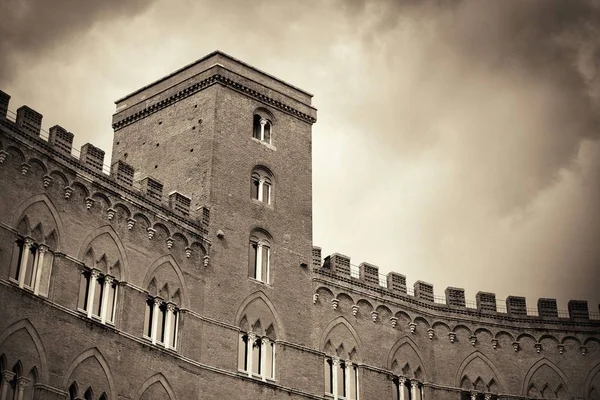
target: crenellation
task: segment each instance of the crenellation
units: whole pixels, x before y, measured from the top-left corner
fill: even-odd
[[[184,215],[188,216],[190,211],[191,199],[176,191],[172,191],[174,192],[169,193],[169,207],[174,210]]]
[[[27,106],[24,105],[17,109],[17,113],[16,122],[19,127],[27,133],[32,135],[39,136],[41,131],[43,115]]]
[[[511,315],[523,316],[527,316],[526,298],[517,296],[507,296],[506,301],[507,313]]]
[[[465,290],[461,288],[451,287],[447,287],[445,290],[446,304],[449,306],[462,307],[466,307],[465,294]]]
[[[111,174],[118,183],[128,187],[133,185],[134,172],[134,168],[130,165],[126,163],[121,160],[117,160],[112,164],[111,169]]]
[[[80,163],[99,173],[102,173],[104,160],[105,152],[89,143],[85,143],[81,148],[80,159]]]
[[[312,260],[313,268],[320,268],[322,264],[322,250],[320,247],[314,246],[312,248]]]
[[[367,283],[375,286],[379,286],[379,268],[369,263],[364,262],[359,265],[359,278]]]
[[[429,302],[433,302],[434,300],[433,285],[429,283],[420,280],[415,282],[413,286],[414,290],[414,296],[419,299]]]
[[[558,310],[557,303],[556,299],[550,298],[539,298],[538,301],[538,313],[539,317],[554,318],[558,318]]]
[[[0,118],[6,118],[10,101],[11,96],[4,92],[0,90]]]
[[[485,292],[480,291],[476,293],[476,299],[477,309],[482,312],[497,312],[496,303],[496,297],[495,293]]]
[[[70,132],[58,125],[52,126],[49,131],[49,137],[48,142],[53,145],[54,145],[56,149],[68,155],[71,155],[74,136],[74,134]]]
[[[333,273],[338,275],[350,277],[351,276],[350,265],[350,257],[337,253],[335,253],[326,257],[322,268],[328,269]]]
[[[407,293],[406,276],[395,272],[389,272],[387,275],[387,287],[389,290],[405,294]]]
[[[581,300],[569,300],[568,305],[569,317],[573,319],[589,319],[589,314],[588,305],[587,301]]]
[[[162,201],[162,195],[164,186],[162,182],[152,177],[149,176],[144,178],[140,181],[141,187],[142,192],[146,194],[148,198],[160,202]]]

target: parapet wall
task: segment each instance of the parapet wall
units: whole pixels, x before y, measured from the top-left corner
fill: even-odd
[[[111,184],[124,191],[133,194],[137,199],[142,200],[152,207],[160,209],[162,213],[188,225],[204,237],[208,232],[208,226],[210,219],[210,210],[206,207],[201,207],[196,210],[191,210],[191,198],[174,190],[166,196],[163,192],[163,183],[148,175],[136,180],[134,168],[122,160],[113,160],[112,165],[108,166],[104,164],[105,151],[89,143],[84,144],[79,151],[73,148],[74,134],[59,125],[52,126],[48,132],[42,130],[43,115],[25,105],[18,108],[16,114],[10,113],[9,108],[10,95],[0,90],[0,126],[4,126],[17,135],[29,138],[44,146],[56,155],[58,159],[69,162],[83,173]],[[0,163],[8,157],[8,152],[0,147]],[[24,173],[32,167],[25,161],[22,166]],[[67,186],[65,190],[70,191]]]
[[[351,264],[350,257],[337,253],[332,254],[322,259],[320,247],[313,247],[313,271],[318,274],[326,276],[364,289],[368,289],[432,309],[458,314],[470,314],[492,318],[504,318],[509,317],[526,320],[530,322],[581,324],[594,324],[600,325],[600,314],[589,312],[587,300],[569,300],[568,305],[568,310],[558,310],[556,299],[548,298],[541,298],[537,300],[537,308],[527,308],[526,297],[508,296],[505,301],[498,300],[495,293],[480,291],[476,293],[475,301],[470,301],[465,298],[465,290],[461,288],[447,287],[444,292],[444,296],[435,296],[433,284],[422,281],[416,281],[411,288],[407,287],[406,276],[392,271],[386,275],[380,274],[377,266],[367,263],[362,263],[357,266]]]

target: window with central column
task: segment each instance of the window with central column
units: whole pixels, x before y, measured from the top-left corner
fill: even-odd
[[[238,354],[238,366],[239,370],[244,372],[250,377],[260,378],[261,380],[274,379],[275,355],[275,342],[267,336],[260,336],[253,332],[241,332],[239,337]]]
[[[256,230],[252,232],[250,239],[249,252],[249,276],[252,278],[265,283],[270,283],[271,251],[271,237],[266,231],[260,230]]]
[[[100,320],[103,323],[114,324],[115,312],[117,300],[118,282],[113,276],[103,273],[99,270],[94,268],[84,268],[81,273],[78,309],[86,313],[87,317]]]
[[[353,364],[350,360],[343,360],[338,357],[325,357],[324,369],[325,391],[327,395],[331,396],[335,399],[341,399],[356,400],[358,391],[358,370],[357,365]]]
[[[35,242],[34,239],[27,237],[18,237],[14,246],[10,277],[14,282],[18,283],[19,287],[33,291],[35,295],[47,295],[48,287],[53,260],[53,253],[48,245]]]
[[[266,168],[262,167],[256,167],[253,171],[251,177],[251,195],[252,199],[257,200],[260,202],[271,205],[272,201],[272,175]]]
[[[393,395],[393,400],[422,400],[422,383],[416,379],[412,379],[402,376],[395,376],[392,381],[394,386]]]
[[[175,350],[177,347],[177,343],[179,316],[179,307],[175,303],[166,301],[160,297],[149,296],[146,302],[144,336],[152,341],[152,343],[166,348]]]

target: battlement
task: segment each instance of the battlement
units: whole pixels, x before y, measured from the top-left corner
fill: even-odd
[[[455,312],[463,314],[471,311],[483,316],[492,317],[537,318],[545,321],[550,320],[568,319],[572,321],[579,321],[600,320],[600,314],[589,313],[587,301],[579,300],[571,300],[568,304],[568,310],[558,310],[556,299],[541,298],[537,301],[537,308],[527,308],[526,297],[508,296],[505,301],[497,299],[496,294],[482,291],[476,292],[475,301],[466,300],[465,295],[465,289],[453,287],[446,288],[443,296],[435,296],[433,284],[421,281],[416,281],[411,289],[407,287],[406,276],[392,271],[386,275],[380,274],[377,266],[364,262],[357,266],[351,263],[350,257],[337,253],[327,256],[322,260],[320,247],[313,247],[313,267],[315,272],[346,283],[354,284],[359,287],[369,289],[420,304],[428,308],[433,308]]]
[[[162,183],[150,176],[134,180],[135,172],[134,168],[123,160],[113,160],[111,167],[105,164],[105,151],[89,143],[85,143],[80,150],[73,148],[74,134],[59,125],[52,126],[47,133],[42,128],[43,115],[27,106],[18,107],[16,114],[9,110],[10,95],[0,90],[0,125],[6,125],[18,136],[36,139],[46,142],[51,148],[62,156],[58,158],[70,160],[84,170],[88,175],[95,174],[113,181],[118,186],[141,193],[143,198],[155,205],[165,208],[182,218],[198,220],[205,231],[208,224],[210,212],[207,207],[199,207],[195,210],[191,211],[191,198],[181,193],[174,191],[165,196]],[[4,158],[8,155],[4,149],[0,149],[0,156]]]

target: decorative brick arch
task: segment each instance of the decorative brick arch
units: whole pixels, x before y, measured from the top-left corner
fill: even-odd
[[[531,366],[526,375],[523,381],[522,391],[522,395],[526,396],[533,376],[538,369],[545,365],[547,366],[556,372],[562,380],[562,386],[565,388],[569,395],[572,393],[571,387],[569,385],[569,381],[565,374],[556,366],[553,362],[546,358],[542,358]]]
[[[161,373],[157,373],[146,380],[141,386],[137,394],[136,399],[139,400],[146,390],[155,383],[160,383],[163,387],[169,396],[169,400],[176,400],[176,397],[172,388],[165,376]]]
[[[56,234],[57,238],[55,251],[64,251],[64,244],[62,241],[62,237],[61,233],[64,232],[62,220],[60,217],[60,213],[46,194],[39,194],[30,197],[21,203],[14,213],[11,225],[12,227],[16,228],[26,210],[31,206],[39,202],[44,203],[47,207],[56,224]]]
[[[92,357],[96,359],[102,368],[108,382],[109,388],[108,398],[111,399],[116,398],[117,396],[114,380],[110,371],[109,365],[104,357],[97,348],[94,347],[83,352],[72,361],[66,371],[63,378],[62,386],[67,392],[69,386],[70,378],[77,367],[84,361]]]
[[[257,299],[261,299],[266,305],[272,315],[276,325],[275,327],[278,339],[285,339],[285,330],[281,320],[273,304],[263,291],[258,291],[249,295],[240,305],[236,313],[234,324],[238,327],[245,313],[247,306]]]
[[[86,251],[94,239],[98,237],[103,234],[108,234],[112,238],[116,245],[120,254],[120,259],[122,262],[120,266],[121,270],[121,280],[127,282],[128,280],[128,269],[129,264],[128,262],[127,253],[118,235],[110,225],[105,225],[96,229],[89,233],[82,243],[78,255],[78,259],[83,260],[85,256]]]
[[[363,347],[362,342],[357,332],[354,328],[348,321],[344,316],[340,316],[332,320],[324,329],[320,341],[320,350],[325,352],[325,349],[329,335],[334,328],[340,324],[345,326],[353,337],[356,344],[358,348],[356,349],[360,359],[361,351]]]
[[[471,362],[476,359],[479,359],[487,365],[491,370],[494,375],[493,378],[498,386],[499,392],[503,392],[504,385],[501,379],[501,375],[494,363],[486,356],[480,351],[476,350],[465,358],[458,368],[456,377],[455,386],[457,388],[461,387],[461,381],[466,369]]]
[[[424,362],[424,358],[418,347],[414,341],[408,336],[405,336],[396,341],[388,354],[388,358],[387,365],[389,370],[392,371],[392,365],[394,361],[394,357],[397,351],[404,345],[408,345],[415,353],[419,360],[423,375],[423,381],[428,381],[428,375],[426,366]]]
[[[183,274],[179,265],[171,254],[167,254],[158,258],[152,263],[147,272],[144,278],[143,284],[143,288],[147,289],[151,281],[155,274],[157,269],[166,263],[171,265],[177,275],[180,282],[181,296],[181,308],[189,308],[189,299],[187,295],[187,291]]]
[[[587,398],[585,397],[589,395],[593,381],[597,374],[600,374],[600,363],[597,363],[591,370],[587,376],[585,382],[585,384],[583,388],[582,398]],[[600,390],[600,387],[596,389]]]
[[[48,383],[49,381],[47,358],[47,354],[43,345],[43,343],[37,331],[28,319],[23,319],[16,322],[6,328],[0,335],[0,348],[2,348],[2,344],[13,334],[23,329],[29,334],[36,348],[40,361],[40,365],[38,369],[41,383]]]

